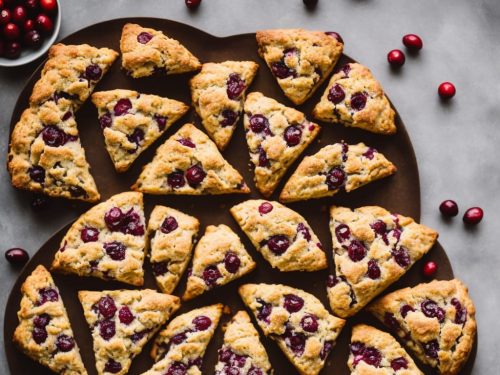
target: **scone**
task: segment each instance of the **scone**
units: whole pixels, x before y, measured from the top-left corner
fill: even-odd
[[[273,268],[277,268],[281,271],[317,271],[327,267],[327,259],[318,238],[304,218],[298,213],[275,201],[255,200],[249,200],[232,207],[230,211],[233,216],[255,247],[271,265]]]
[[[244,125],[251,161],[254,166],[256,187],[265,197],[269,197],[274,191],[291,164],[297,159],[309,144],[313,141],[320,131],[320,127],[306,119],[303,113],[281,104],[275,100],[267,97],[257,92],[248,94],[244,107]]]
[[[396,214],[393,214],[381,207],[373,206],[361,207],[353,210],[349,208],[332,206],[330,210],[330,227],[333,245],[335,269],[335,276],[329,276],[327,290],[331,308],[335,315],[346,318],[355,314],[365,306],[375,297],[406,273],[413,265],[432,248],[436,241],[438,236],[437,232],[423,225],[417,223],[411,218]]]
[[[333,348],[337,337],[346,322],[330,314],[316,297],[301,290],[278,284],[247,284],[240,287],[239,293],[244,302],[251,310],[264,334],[277,342],[278,346],[302,375],[317,375],[324,366],[326,359]]]
[[[141,94],[132,90],[115,89],[117,90],[97,92],[92,95],[92,101],[98,110],[99,123],[103,131],[107,150],[118,172],[126,171],[138,156],[162,135],[168,128],[188,111],[189,107],[181,102],[155,95]]]
[[[228,163],[208,136],[191,124],[186,124],[162,145],[158,149],[154,158],[143,170],[132,189],[151,194],[174,194],[193,195],[243,193],[249,193],[250,191],[239,172]]]
[[[359,324],[353,327],[352,332],[348,365],[352,375],[423,375],[407,352],[401,346],[391,335],[375,328],[364,324]]]
[[[280,202],[291,202],[333,196],[342,188],[349,192],[376,180],[386,177],[395,173],[397,169],[385,156],[373,148],[369,147],[362,143],[355,145],[348,145],[344,143],[336,143],[324,147],[315,154],[304,158],[285,185],[280,195]]]
[[[30,99],[30,107],[36,107],[48,101],[53,101],[57,103],[62,98],[70,100],[75,111],[86,101],[99,81],[101,80],[118,56],[116,51],[106,48],[96,48],[86,44],[78,45],[72,45],[56,44],[51,47],[49,51],[48,59],[42,70],[41,77],[35,84]]]
[[[143,198],[141,193],[131,192],[126,192],[115,195],[106,201],[95,206],[81,216],[70,228],[64,237],[52,263],[52,269],[62,273],[96,277],[106,280],[112,279],[137,286],[143,285],[144,279],[143,265],[146,242],[145,221],[143,209]]]
[[[78,295],[83,308],[84,314],[92,332],[97,374],[117,374],[122,375],[127,374],[133,359],[140,353],[145,345],[160,328],[181,305],[178,297],[160,293],[149,289],[139,290],[89,291],[79,291]]]
[[[341,71],[333,75],[320,101],[313,110],[313,117],[319,120],[336,123],[340,122],[346,126],[360,128],[375,133],[388,135],[396,132],[395,114],[380,84],[373,76],[369,69],[359,63],[349,63],[344,66]]]
[[[466,362],[473,347],[477,327],[475,317],[475,307],[468,294],[467,287],[458,279],[442,281],[434,281],[411,288],[405,288],[386,295],[370,305],[369,310],[392,331],[399,336],[406,346],[424,363],[432,367],[442,375],[457,375]]]
[[[249,315],[244,311],[238,311],[229,323],[225,329],[224,340],[223,346],[218,352],[218,362],[215,368],[215,375],[237,374],[244,375],[271,375],[273,371],[266,351],[259,338],[259,334],[251,322]]]
[[[182,298],[184,300],[190,300],[212,289],[226,284],[252,271],[257,266],[246,250],[239,237],[227,226],[222,224],[217,226],[210,225],[206,228],[206,232],[200,239],[194,251],[192,267],[188,276],[186,289]]]
[[[142,374],[143,375],[185,374],[192,375],[202,375],[201,368],[204,354],[209,343],[212,338],[222,313],[223,307],[222,303],[195,309],[178,316],[170,322],[166,328],[160,332],[155,341],[151,352],[151,356],[156,362],[150,370]]]
[[[138,78],[152,75],[155,71],[163,71],[167,74],[179,74],[199,70],[201,65],[198,59],[180,43],[176,40],[168,37],[161,31],[143,27],[137,24],[128,23],[123,28],[120,43],[120,48],[122,55],[122,67],[131,77]]]
[[[170,294],[174,291],[187,267],[191,257],[194,244],[200,225],[199,221],[195,218],[172,208],[161,206],[156,206],[151,214],[148,224],[148,233],[150,240],[150,259],[153,273],[155,277],[157,285],[163,293]]]
[[[46,194],[50,196],[94,202],[100,200],[100,195],[90,171],[89,165],[86,159],[85,152],[81,145],[74,115],[73,102],[62,97],[58,102],[51,100],[25,110],[21,116],[12,133],[8,158],[8,169],[14,187]]]
[[[343,48],[343,43],[330,34],[320,31],[310,31],[302,29],[277,29],[256,32],[256,37],[259,48],[259,54],[266,62],[284,93],[294,104],[299,105],[305,102],[315,91],[324,80],[329,76],[341,55]]]
[[[192,100],[193,105],[210,137],[213,139],[219,149],[224,150],[228,144],[233,134],[243,109],[243,104],[246,90],[252,82],[256,74],[259,65],[252,61],[226,61],[219,63],[209,63],[203,64],[201,72],[191,79],[190,84]]]
[[[63,375],[86,375],[87,373],[82,361],[77,343],[75,341],[72,329],[62,300],[59,291],[50,274],[43,266],[39,265],[26,279],[21,288],[22,299],[18,313],[19,324],[15,330],[13,340],[22,351],[28,356],[54,372]]]

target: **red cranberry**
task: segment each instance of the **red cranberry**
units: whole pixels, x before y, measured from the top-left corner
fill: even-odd
[[[185,332],[181,332],[171,337],[170,342],[173,344],[177,345],[183,342],[187,339],[187,336]]]
[[[115,241],[112,242],[104,244],[104,248],[106,252],[110,257],[111,259],[116,261],[120,261],[125,259],[125,255],[126,249],[125,245],[119,242]]]
[[[130,109],[132,108],[132,104],[130,100],[127,98],[123,98],[125,99],[119,99],[115,105],[114,108],[114,115],[117,116],[121,116],[127,114]]]
[[[300,297],[296,295],[292,294],[286,294],[284,297],[284,306],[286,310],[290,313],[294,313],[300,311],[302,308],[304,304],[304,300]]]
[[[404,53],[400,50],[399,49],[396,49],[392,50],[388,53],[387,58],[388,62],[393,66],[397,66],[398,67],[404,65],[405,61],[405,57]]]
[[[259,207],[258,209],[260,214],[264,215],[272,211],[273,210],[273,206],[271,203],[267,202],[263,202]]]
[[[436,359],[438,358],[439,346],[439,344],[437,340],[432,340],[428,342],[423,344],[423,348],[426,355],[427,356],[431,358]]]
[[[307,332],[315,333],[318,329],[318,324],[317,317],[313,315],[307,314],[302,318],[300,324],[303,329]]]
[[[393,359],[390,363],[391,368],[395,371],[397,371],[401,369],[408,369],[408,361],[403,357],[400,357]]]
[[[109,340],[115,335],[116,331],[115,322],[112,320],[103,320],[99,322],[99,329],[100,335],[103,339],[107,341]]]
[[[201,3],[202,0],[185,0],[185,3],[188,8],[193,10],[194,9],[198,8]]]
[[[222,111],[221,116],[224,118],[220,121],[220,125],[223,127],[231,126],[234,125],[237,120],[238,116],[237,113],[231,110],[227,109],[226,109]]]
[[[348,247],[348,255],[350,259],[354,262],[357,262],[363,260],[367,253],[367,251],[363,243],[358,240],[352,240]]]
[[[43,10],[49,13],[54,12],[57,8],[57,1],[55,0],[40,0],[40,5]]]
[[[284,136],[284,138],[288,146],[291,147],[298,145],[300,143],[302,135],[302,131],[298,126],[292,125],[285,129]]]
[[[248,375],[264,375],[262,370],[253,366],[249,369],[249,370],[247,374]]]
[[[433,261],[429,261],[424,264],[423,271],[424,276],[429,278],[434,276],[436,273],[438,269],[438,264]]]
[[[272,252],[276,255],[282,255],[287,250],[290,245],[289,239],[286,236],[282,235],[274,235],[269,238],[267,242],[267,245]]]
[[[211,266],[207,266],[203,272],[202,276],[205,283],[208,287],[211,287],[215,285],[218,279],[222,277],[221,273],[215,265],[209,265]]]
[[[467,318],[467,311],[466,307],[463,307],[461,303],[456,298],[452,298],[451,303],[455,308],[456,309],[456,313],[454,322],[457,324],[463,324],[466,322]]]
[[[375,348],[371,347],[367,347],[363,352],[363,356],[362,360],[368,364],[375,367],[380,367],[381,359],[382,361],[382,356],[379,350]]]
[[[188,369],[186,365],[181,362],[173,362],[169,367],[165,375],[186,375]],[[188,2],[192,2],[196,1],[200,2],[202,0],[186,0],[186,6]]]
[[[403,247],[400,247],[393,249],[391,253],[396,263],[403,268],[405,268],[409,266],[411,262],[411,259],[409,254],[407,250]]]
[[[343,186],[344,183],[346,178],[346,174],[345,173],[341,167],[335,167],[330,170],[326,176],[326,183],[328,187],[328,190],[334,190],[338,189]]]
[[[423,46],[423,42],[421,38],[418,35],[414,34],[408,34],[404,36],[403,35],[402,41],[403,43],[408,49],[416,51],[421,50]]]
[[[43,38],[41,34],[37,31],[36,30],[32,30],[27,32],[24,36],[24,41],[25,45],[31,48],[36,49],[40,48],[43,42]]]
[[[162,131],[165,129],[167,121],[167,117],[163,116],[161,116],[156,114],[155,113],[154,118],[157,123],[159,130]]]
[[[106,225],[110,231],[117,231],[119,230],[123,220],[124,216],[124,215],[120,208],[116,207],[113,207],[105,213],[104,220],[106,224]]]
[[[412,306],[408,305],[403,305],[400,309],[400,313],[403,318],[405,318],[409,312],[414,312],[415,310]]]
[[[205,178],[207,174],[206,173],[201,166],[197,165],[195,165],[191,167],[186,171],[186,178],[190,186],[194,188],[201,184],[202,182]]]
[[[333,342],[329,341],[326,341],[323,346],[323,347],[320,352],[320,358],[323,360],[327,359],[326,358],[332,350],[334,345]]]
[[[39,345],[46,341],[46,340],[48,336],[47,332],[45,328],[35,327],[33,329],[32,336],[34,341]]]
[[[122,369],[122,365],[118,362],[117,362],[113,359],[109,359],[106,363],[104,367],[104,372],[108,372],[114,374],[119,373]]]
[[[438,306],[438,305],[435,301],[428,299],[421,303],[421,309],[424,315],[431,318],[436,318],[439,322],[443,322],[445,318],[446,314],[444,310]]]
[[[370,160],[373,160],[374,156],[374,155],[377,151],[376,149],[369,147],[366,152],[362,154],[365,157]]]
[[[133,322],[133,321],[135,318],[128,306],[122,306],[119,311],[119,319],[122,324],[128,325]]]
[[[29,168],[28,172],[31,179],[36,182],[41,184],[44,182],[45,178],[45,171],[42,167],[38,166],[34,166],[30,168]]]
[[[332,31],[328,31],[324,33],[329,36],[334,38],[335,39],[339,42],[343,44],[344,43],[343,39],[339,33],[337,32]]]
[[[385,222],[381,220],[377,220],[371,224],[370,225],[370,226],[374,231],[377,235],[383,235],[385,234],[387,230],[387,226]]]
[[[444,82],[439,85],[438,90],[439,96],[443,99],[451,99],[456,93],[456,89],[454,85],[450,82]]]
[[[151,264],[152,266],[153,274],[156,276],[161,276],[167,273],[168,269],[168,263],[166,262],[155,262]]]
[[[310,241],[312,237],[311,236],[309,229],[302,223],[299,223],[297,227],[297,233],[303,234],[302,235],[306,241]]]
[[[58,293],[55,289],[51,288],[43,288],[39,290],[39,294],[40,298],[38,302],[38,306],[45,304],[47,302],[57,302],[59,298],[59,294]]]
[[[198,316],[194,318],[192,322],[195,327],[196,331],[204,331],[206,330],[211,326],[212,322],[210,318],[206,316]]]
[[[184,174],[179,171],[178,171],[170,173],[167,177],[167,181],[168,185],[174,189],[183,187],[185,185],[185,181]]]
[[[483,210],[479,207],[472,207],[467,210],[464,214],[463,218],[463,222],[467,224],[474,225],[480,223],[483,218],[484,212],[483,214]]]
[[[110,113],[108,112],[99,117],[99,122],[101,129],[103,129],[111,126],[112,124],[112,118]]]
[[[50,322],[51,318],[48,314],[44,313],[34,318],[33,323],[35,327],[41,328],[45,328]]]
[[[137,129],[134,129],[133,133],[129,135],[127,135],[127,140],[128,138],[129,142],[134,143],[139,147],[140,144],[144,139],[145,134],[143,130],[139,128],[135,128]]]
[[[226,83],[227,87],[226,91],[229,98],[229,99],[236,100],[241,96],[246,87],[245,81],[243,80],[239,74],[235,73],[231,73],[228,78]]]
[[[303,354],[305,346],[305,342],[306,340],[305,336],[301,333],[292,332],[290,331],[289,333],[285,332],[285,342],[288,347],[293,351],[295,355],[300,356]]]
[[[47,15],[43,14],[39,14],[35,19],[35,23],[38,29],[43,33],[48,34],[52,32],[54,25],[53,26],[53,21]]]
[[[265,151],[262,147],[259,146],[259,150],[258,166],[261,167],[268,167],[270,166],[270,162]]]
[[[92,227],[85,227],[85,228],[81,230],[81,238],[84,243],[90,242],[94,242],[98,240],[99,232],[100,231],[96,228]]]
[[[252,115],[249,120],[251,130],[255,133],[259,133],[269,128],[270,125],[268,119],[264,116],[260,114],[255,114],[257,115]]]
[[[11,248],[5,252],[5,257],[9,263],[10,263],[18,265],[25,264],[29,259],[29,255],[24,249],[18,248]]]
[[[220,361],[224,363],[229,363],[231,359],[234,354],[229,348],[223,348],[219,350],[218,356]]]
[[[160,231],[166,234],[170,233],[176,229],[178,228],[178,224],[177,220],[173,217],[172,216],[168,216],[163,222],[160,228]]]
[[[21,6],[16,6],[12,11],[12,21],[18,24],[22,24],[25,20],[27,16],[27,13],[25,8]]]
[[[275,62],[271,64],[271,70],[272,72],[277,78],[282,79],[288,78],[288,77],[297,75],[294,69],[288,67],[283,61],[278,61],[280,62]]]
[[[272,305],[260,299],[257,299],[257,301],[261,306],[257,308],[258,312],[257,314],[257,318],[264,321],[269,322],[269,317],[272,311]]]
[[[357,93],[351,96],[351,108],[355,110],[356,111],[360,111],[365,108],[367,100],[367,95],[364,93]]]
[[[340,224],[335,227],[335,233],[337,240],[341,243],[350,238],[350,231],[349,227],[345,224]]]
[[[440,204],[439,209],[441,213],[445,216],[447,216],[452,217],[457,215],[459,210],[456,202],[452,200],[445,200]]]
[[[226,253],[224,260],[225,267],[228,272],[233,273],[237,273],[238,270],[240,266],[241,262],[238,256],[233,252],[230,251]]]
[[[345,93],[341,85],[337,84],[334,84],[330,89],[328,95],[328,100],[330,101],[334,104],[338,104],[344,100],[345,98]]]
[[[398,331],[400,328],[400,326],[398,321],[392,313],[386,312],[384,316],[384,324],[388,326],[390,328],[395,331]]]
[[[153,37],[153,35],[147,32],[141,32],[137,37],[137,41],[142,44],[147,44]]]
[[[30,14],[35,15],[38,10],[39,2],[38,0],[25,0],[24,3],[24,4],[26,8]]]
[[[19,57],[21,53],[21,47],[20,43],[13,41],[6,43],[4,53],[5,57],[9,58],[10,59],[15,59]]]
[[[191,139],[187,138],[181,138],[177,140],[177,141],[184,146],[191,148],[195,148],[196,146],[192,141]]]
[[[56,341],[56,345],[59,351],[63,352],[67,352],[71,351],[74,347],[75,343],[73,338],[66,335],[62,335],[58,336]]]
[[[8,24],[11,20],[11,11],[7,9],[2,9],[0,12],[0,25],[4,25]]]
[[[303,0],[304,5],[309,8],[313,8],[317,5],[318,1],[319,0]]]
[[[85,72],[85,78],[92,81],[97,81],[101,78],[102,74],[102,70],[99,65],[95,64],[90,64],[92,65],[87,66]]]
[[[114,300],[109,296],[104,296],[98,301],[97,306],[99,313],[105,318],[112,318],[115,314],[117,310]]]
[[[58,147],[62,146],[69,140],[66,134],[60,129],[57,126],[51,125],[43,127],[42,133],[42,138],[45,144],[52,147]]]
[[[381,273],[381,271],[376,261],[372,259],[368,263],[368,277],[371,279],[377,279],[380,277]]]
[[[4,35],[4,37],[8,40],[14,41],[19,39],[20,33],[19,27],[16,24],[12,23],[7,23],[4,27],[3,31]]]

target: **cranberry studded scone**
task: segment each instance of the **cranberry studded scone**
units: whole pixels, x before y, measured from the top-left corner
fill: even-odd
[[[154,366],[148,371],[142,374],[143,375],[185,374],[192,375],[202,375],[201,368],[204,354],[209,343],[212,338],[221,316],[223,308],[222,303],[195,309],[178,316],[171,321],[165,329],[160,332],[155,341],[151,352],[151,356],[156,362]]]
[[[21,288],[22,299],[18,313],[19,324],[15,330],[13,340],[26,355],[55,372],[62,375],[86,375],[87,373],[82,361],[65,308],[58,289],[48,271],[40,264],[25,281]]]
[[[199,221],[195,218],[172,208],[161,206],[156,206],[152,212],[148,224],[148,234],[150,238],[150,259],[154,276],[157,284],[162,292],[169,294],[174,291],[187,267],[191,257],[194,244],[200,225]]]
[[[201,65],[198,59],[180,43],[176,40],[168,37],[161,31],[143,27],[137,24],[132,24],[128,23],[123,28],[120,43],[120,48],[122,55],[122,68],[134,78],[138,78],[152,75],[156,71],[165,71],[166,74],[179,74],[199,70]]]
[[[401,346],[391,335],[375,328],[364,324],[359,324],[353,327],[352,332],[348,365],[352,375],[423,375],[407,352]]]
[[[70,228],[64,237],[52,263],[52,269],[62,273],[96,277],[106,280],[112,279],[137,286],[143,285],[144,279],[143,265],[146,240],[145,221],[143,207],[143,197],[141,193],[131,192],[126,192],[115,195],[106,201],[95,206],[81,216]]]
[[[86,44],[78,45],[71,45],[57,44],[50,47],[48,59],[42,70],[41,77],[35,84],[30,99],[30,103],[31,107],[36,107],[47,101],[54,101],[57,103],[59,99],[64,98],[70,100],[73,104],[73,109],[76,111],[88,98],[97,84],[109,69],[118,56],[116,51],[106,48],[96,48]]]
[[[127,373],[134,358],[141,353],[143,348],[156,332],[180,307],[180,302],[178,297],[160,293],[149,289],[139,290],[87,291],[79,291],[78,296],[83,308],[84,314],[92,333],[97,373],[102,374],[110,373],[123,375]]]
[[[274,191],[291,164],[297,159],[309,144],[313,141],[320,131],[320,127],[306,119],[304,114],[292,108],[284,106],[275,100],[267,97],[257,92],[248,94],[244,107],[244,126],[251,160],[255,168],[255,182],[258,189],[265,197],[269,197]]]
[[[193,195],[243,193],[251,192],[239,172],[228,163],[208,136],[191,124],[186,124],[158,148],[154,158],[143,170],[132,189],[138,191],[151,194],[170,194]]]
[[[329,76],[341,55],[343,50],[343,43],[336,38],[333,33],[327,33],[320,31],[310,31],[302,29],[277,29],[256,32],[256,37],[259,48],[259,54],[266,62],[284,93],[294,104],[299,105],[305,102],[315,91],[324,80]]]
[[[374,133],[390,135],[396,132],[395,114],[380,84],[373,76],[369,69],[359,63],[349,63],[344,66],[341,71],[333,75],[320,101],[313,110],[313,116],[319,120],[336,123],[340,122],[346,126],[360,128]]]
[[[80,141],[74,114],[73,103],[67,99],[61,98],[58,102],[51,100],[25,110],[21,116],[12,133],[8,158],[8,169],[14,187],[43,193],[50,196],[94,202],[99,200],[100,196],[93,178],[90,172],[90,168]]]
[[[327,259],[318,238],[304,218],[298,213],[275,201],[255,200],[249,200],[234,206],[229,210],[242,229],[256,248],[270,264],[273,268],[277,268],[281,271],[317,271],[327,267]]]
[[[282,351],[302,375],[317,375],[324,366],[326,359],[333,348],[340,332],[346,322],[330,314],[316,297],[301,290],[284,285],[274,284],[247,284],[240,287],[239,293],[244,302],[251,310],[255,316],[260,327],[265,335],[276,341]]]
[[[117,90],[97,92],[92,95],[92,101],[98,110],[99,122],[105,139],[106,147],[117,171],[122,172],[127,170],[138,156],[163,134],[168,128],[188,111],[189,107],[184,103],[155,95],[142,94],[132,90],[115,89]]]
[[[468,294],[467,287],[458,279],[442,281],[433,281],[429,283],[420,284],[412,288],[405,288],[391,293],[381,298],[370,305],[369,309],[376,317],[401,338],[405,345],[424,363],[432,367],[442,375],[456,375],[466,363],[474,343],[477,327],[475,317],[475,307]]]
[[[330,210],[330,227],[332,238],[334,254],[335,272],[336,276],[329,276],[327,289],[331,307],[335,315],[345,318],[353,315],[359,311],[375,297],[406,273],[413,265],[417,261],[431,249],[437,240],[438,233],[432,229],[417,223],[411,218],[389,212],[382,207],[370,206],[353,209],[333,206]]]
[[[233,134],[243,109],[243,104],[246,90],[252,82],[256,74],[258,68],[258,64],[252,61],[227,61],[219,63],[209,63],[203,64],[201,72],[191,79],[190,84],[192,100],[193,105],[210,137],[213,139],[219,149],[224,150],[228,144]]]
[[[223,346],[218,352],[218,362],[215,368],[215,375],[239,374],[242,375],[271,375],[273,372],[268,356],[264,347],[260,341],[258,332],[253,325],[248,314],[244,311],[238,311],[229,323],[225,329],[224,340]]]
[[[397,171],[396,166],[374,148],[369,147],[362,143],[355,145],[348,145],[344,143],[336,143],[324,147],[315,154],[304,158],[285,185],[279,197],[281,202],[291,202],[333,196],[342,188],[349,192],[376,180],[392,175]]]
[[[210,225],[206,228],[206,232],[200,239],[194,251],[192,267],[188,276],[186,289],[183,296],[183,300],[190,300],[212,289],[226,284],[252,271],[256,266],[256,264],[246,250],[239,237],[227,226],[222,224],[217,226]]]

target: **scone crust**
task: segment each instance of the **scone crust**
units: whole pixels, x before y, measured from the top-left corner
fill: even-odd
[[[303,113],[292,108],[284,106],[275,100],[267,97],[257,91],[248,95],[244,107],[244,124],[251,161],[255,167],[254,172],[254,178],[257,188],[265,197],[269,197],[274,191],[290,166],[316,137],[321,129],[318,125],[307,120]],[[267,119],[269,127],[258,134],[251,130],[250,118],[255,115],[261,115]],[[288,145],[284,137],[287,130],[291,131],[296,128],[301,134],[299,143]],[[267,165],[261,161],[263,156],[267,159]]]
[[[472,350],[476,335],[477,327],[474,304],[469,296],[467,287],[460,280],[455,279],[451,280],[435,280],[429,283],[423,283],[411,288],[400,289],[381,298],[370,305],[368,310],[384,323],[387,312],[399,323],[400,328],[397,332],[398,336],[407,338],[404,344],[423,362],[439,370],[440,374],[449,375],[454,375],[458,374],[467,361]],[[420,309],[421,302],[428,299],[434,301],[445,310],[444,320],[440,323],[437,318],[431,318],[424,315]],[[427,343],[436,339],[439,345],[438,360],[425,355],[422,343]],[[450,302],[455,298],[460,303],[460,307],[466,309],[465,323],[457,324],[457,308]],[[400,310],[401,306],[408,304],[417,311],[409,311],[404,318]]]
[[[299,105],[305,102],[331,73],[343,51],[343,43],[321,31],[312,31],[301,29],[277,29],[271,30],[257,31],[256,38],[259,48],[259,53],[272,71],[273,64],[283,64],[296,73],[284,78],[276,78],[281,88],[285,94],[294,104]],[[295,53],[286,53],[293,50]]]
[[[125,172],[140,154],[144,151],[165,132],[168,128],[188,111],[189,107],[185,104],[179,101],[148,94],[142,94],[132,90],[118,89],[114,90],[97,92],[92,95],[92,101],[98,110],[98,115],[100,119],[104,117],[111,120],[111,126],[103,128],[103,134],[105,139],[106,147],[115,167],[118,172]],[[131,107],[125,115],[114,115],[114,109],[118,101],[130,100]],[[138,132],[142,132],[142,140],[138,143],[134,142],[134,135]]]
[[[191,195],[245,193],[251,192],[239,172],[228,163],[208,136],[191,124],[186,124],[159,147],[153,160],[145,168],[131,189],[151,194],[176,194]],[[192,187],[186,182],[181,188],[173,188],[167,184],[167,176],[174,172],[183,172],[195,165],[200,165],[207,174],[198,186]],[[195,147],[188,146],[181,144],[179,140],[190,140]]]
[[[397,167],[381,153],[376,150],[361,143],[354,145],[348,145],[344,143],[336,143],[324,147],[315,154],[304,158],[285,185],[280,195],[280,201],[285,203],[332,196],[338,192],[339,188],[329,188],[326,182],[328,172],[335,168],[340,168],[345,176],[345,182],[342,187],[349,192],[376,180],[395,174]]]
[[[327,259],[317,236],[304,218],[296,212],[278,202],[262,200],[249,200],[232,207],[230,211],[233,216],[255,247],[273,267],[283,271],[317,271],[327,267]],[[286,236],[290,245],[283,254],[277,255],[270,250],[266,243],[273,236]],[[262,204],[272,207],[272,211],[262,214],[259,209]]]
[[[243,105],[246,91],[251,84],[258,70],[258,64],[252,61],[226,61],[219,63],[207,63],[203,64],[201,71],[194,77],[190,81],[190,86],[193,105],[203,124],[208,134],[214,141],[220,150],[224,150],[228,144],[233,134],[243,109]],[[238,97],[233,99],[228,96],[228,81],[233,74],[237,74],[239,79],[243,81],[245,86],[241,93]],[[235,117],[231,124],[224,124],[224,121],[229,122],[225,117],[223,111],[232,111]]]
[[[396,133],[395,116],[395,112],[392,108],[389,101],[385,95],[381,85],[373,76],[370,70],[366,67],[357,63],[349,63],[340,71],[333,75],[320,101],[315,107],[313,111],[313,117],[321,121],[334,122],[341,122],[346,126],[360,128],[375,133],[388,135]],[[331,90],[334,85],[339,85],[345,94],[345,99],[336,104],[328,99]],[[362,92],[366,99],[366,104],[363,109],[357,111],[351,107],[351,97]]]
[[[438,233],[432,229],[417,223],[412,218],[392,213],[381,207],[375,206],[367,206],[354,209],[332,206],[330,210],[330,229],[332,236],[336,279],[333,287],[327,289],[331,307],[335,315],[346,318],[355,314],[368,304],[375,297],[406,273],[415,263],[431,250],[437,239]],[[351,260],[346,250],[354,241],[359,241],[366,250],[366,256],[359,261]],[[341,238],[336,233],[336,229],[346,224],[350,233],[349,238]],[[370,262],[381,271],[379,277],[374,279],[370,278],[368,273]],[[403,251],[408,255],[407,264],[399,265],[394,255]],[[385,225],[385,230],[382,235],[375,232],[374,225],[381,222]]]

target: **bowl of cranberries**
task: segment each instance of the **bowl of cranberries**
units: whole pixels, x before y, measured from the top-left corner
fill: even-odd
[[[0,66],[8,67],[24,65],[36,59],[45,53],[55,41],[58,35],[61,21],[61,12],[59,0],[0,0]]]

